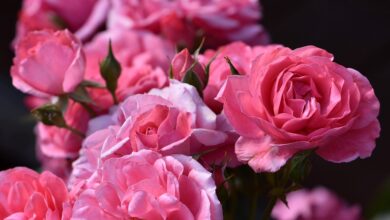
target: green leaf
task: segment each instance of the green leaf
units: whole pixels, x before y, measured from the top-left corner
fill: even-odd
[[[52,104],[47,104],[42,106],[41,106],[32,110],[32,114],[37,120],[42,122],[44,124],[50,126],[55,126],[63,128],[66,128],[67,126],[60,107],[58,105]]]
[[[106,87],[111,94],[116,104],[118,103],[118,101],[115,95],[115,93],[117,86],[117,82],[120,76],[121,72],[121,66],[120,64],[115,57],[113,53],[112,48],[111,41],[109,41],[108,55],[106,57],[100,64],[100,71],[101,75],[105,81],[106,83]]]
[[[232,63],[229,57],[226,56],[224,57],[228,64],[229,64],[230,70],[233,75],[241,75],[239,72]]]
[[[310,172],[311,169],[310,156],[314,150],[308,150],[300,153],[294,156],[289,163],[290,167],[288,173],[289,178],[298,184],[301,184],[306,177],[307,177]]]

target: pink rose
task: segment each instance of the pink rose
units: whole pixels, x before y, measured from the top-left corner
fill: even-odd
[[[288,208],[284,203],[280,201],[276,204],[272,212],[272,217],[278,220],[310,220],[314,219],[319,220],[330,220],[328,219],[337,220],[359,220],[361,219],[359,206],[349,206],[343,201],[334,194],[321,186],[310,191],[305,190],[301,190],[290,193],[287,196]]]
[[[42,31],[32,32],[28,35],[16,45],[16,56],[13,61],[14,64],[11,69],[11,74],[14,86],[23,92],[37,96],[42,97],[56,96],[72,92],[83,79],[85,67],[85,58],[79,42],[68,30],[55,32],[49,31]]]
[[[256,57],[262,54],[268,50],[278,47],[278,45],[262,46],[256,46],[252,47],[242,42],[235,42],[221,47],[216,50],[206,50],[206,52],[199,57],[200,62],[205,66],[210,63],[209,72],[209,78],[208,83],[206,87],[203,92],[204,101],[213,111],[219,113],[222,109],[222,104],[214,99],[215,98],[223,84],[226,80],[232,73],[228,64],[225,58],[228,57],[234,66],[238,71],[241,75],[245,75],[249,74],[252,64]]]
[[[60,0],[24,0],[17,24],[17,31],[14,43],[16,43],[31,31],[43,30],[44,29],[59,30],[65,28],[67,28],[73,32],[77,31],[76,35],[81,39],[85,39],[91,35],[104,21],[107,15],[109,7],[109,3],[108,0],[83,0],[85,1],[73,0],[66,1]]]
[[[187,84],[172,80],[169,87],[162,89],[155,89],[146,94],[129,96],[111,116],[102,116],[90,122],[93,130],[102,129],[88,136],[84,142],[81,150],[80,157],[73,165],[74,169],[73,171],[71,185],[75,185],[79,181],[92,174],[97,168],[97,164],[110,158],[129,154],[144,149],[156,151],[164,155],[177,154],[191,155],[205,152],[214,153],[208,156],[206,161],[221,163],[226,159],[226,162],[232,162],[233,167],[236,164],[234,159],[230,159],[231,154],[225,154],[225,152],[230,152],[233,146],[232,143],[237,137],[233,136],[228,141],[227,132],[223,130],[218,130],[217,117],[202,101],[195,88]],[[222,155],[225,157],[219,158],[215,158]]]
[[[111,30],[97,35],[90,43],[85,46],[87,60],[86,79],[98,82],[104,85],[104,81],[100,75],[99,64],[106,56],[108,51],[108,46],[109,40],[111,40],[114,54],[117,59],[120,63],[122,68],[122,72],[118,81],[118,87],[116,91],[119,101],[123,101],[128,96],[135,94],[148,92],[151,88],[160,88],[164,86],[168,83],[168,77],[166,73],[169,68],[169,57],[173,57],[174,49],[173,45],[150,33],[138,31]],[[103,112],[113,105],[113,101],[111,96],[106,89],[90,89],[89,91],[92,98],[97,104],[94,108],[99,107],[98,112]]]
[[[121,157],[109,159],[102,164],[93,186],[83,191],[76,197],[72,213],[72,218],[85,219],[151,219],[155,220],[162,219],[195,219],[202,220],[207,219],[211,220],[222,219],[222,207],[216,195],[216,187],[214,182],[210,173],[206,170],[196,161],[190,157],[182,155],[162,156],[156,152],[145,150]]]
[[[53,126],[49,126],[39,123],[36,128],[37,142],[37,146],[42,153],[44,155],[49,157],[67,159],[74,159],[78,156],[78,152],[81,147],[82,137],[66,129]],[[69,126],[81,132],[86,132],[90,115],[80,104],[70,101],[64,115],[65,120]]]
[[[243,162],[247,162],[256,172],[267,171],[275,172],[290,158],[296,153],[303,150],[316,148],[316,153],[328,161],[337,162],[347,162],[358,158],[365,158],[370,156],[375,146],[375,140],[379,135],[380,127],[377,118],[379,110],[379,103],[369,82],[365,77],[355,70],[344,67],[332,62],[333,56],[324,50],[311,46],[295,49],[279,47],[265,53],[257,58],[254,62],[249,76],[231,76],[225,83],[217,97],[224,105],[224,112],[236,130],[241,136],[237,142],[235,148],[238,159]]]
[[[173,78],[177,80],[182,81],[184,78],[186,74],[189,69],[193,66],[193,67],[193,71],[198,77],[201,82],[205,82],[206,78],[206,74],[204,69],[202,65],[200,63],[196,63],[194,66],[193,65],[195,62],[195,60],[189,52],[188,49],[183,49],[183,50],[176,54],[172,60],[171,63],[171,73],[173,74]]]
[[[5,220],[28,219],[37,219],[60,220],[63,214],[63,207],[64,203],[68,202],[68,194],[66,186],[62,180],[49,172],[44,172],[40,175],[34,171],[27,168],[19,167],[0,172],[0,199],[0,218]]]
[[[241,40],[252,45],[268,42],[268,36],[265,32],[262,26],[258,24],[260,17],[258,1],[253,0],[215,1],[202,1],[198,0],[194,1],[185,1],[181,0],[175,1],[170,1],[166,0],[160,1],[147,1],[140,3],[127,0],[114,0],[108,19],[108,25],[110,29],[141,29],[150,31],[161,34],[174,43],[181,45],[185,44],[188,48],[192,48],[196,39],[203,35],[207,39],[206,43],[206,47],[214,47],[234,41]]]

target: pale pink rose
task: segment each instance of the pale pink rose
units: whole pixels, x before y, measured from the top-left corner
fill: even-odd
[[[75,159],[78,155],[79,150],[81,147],[81,143],[83,139],[80,135],[75,134],[67,129],[54,126],[48,126],[38,122],[36,129],[37,141],[37,146],[42,153],[44,155],[48,157],[67,159]],[[65,122],[71,127],[81,132],[86,132],[90,115],[80,104],[70,101],[66,110],[64,114]]]
[[[38,31],[30,33],[16,45],[16,55],[13,61],[13,65],[11,69],[11,74],[14,86],[23,92],[36,96],[43,97],[55,96],[60,95],[74,91],[77,86],[83,79],[85,67],[85,57],[79,42],[68,30],[55,32],[49,31]]]
[[[76,35],[83,40],[90,36],[104,21],[107,15],[109,7],[109,0],[85,0],[81,1],[77,0],[71,0],[67,1],[59,0],[24,0],[17,24],[17,32],[14,40],[14,44],[16,43],[31,31],[43,30],[44,29],[58,30],[66,28],[73,32],[77,31]]]
[[[170,68],[171,74],[172,74],[174,79],[181,81],[183,80],[188,70],[192,67],[193,72],[197,75],[201,83],[205,82],[206,78],[206,74],[203,66],[195,60],[189,52],[188,49],[183,49],[183,50],[176,54],[172,60],[171,63],[171,70]]]
[[[0,172],[0,199],[0,218],[7,220],[43,219],[52,220],[58,220],[62,219],[64,203],[68,202],[68,192],[64,182],[59,178],[49,172],[44,172],[40,175],[34,171],[27,168],[19,167]]]
[[[262,54],[268,50],[271,50],[279,46],[278,45],[262,46],[256,46],[252,47],[242,42],[234,42],[221,47],[216,50],[206,50],[204,54],[200,55],[199,59],[201,63],[205,66],[209,64],[209,76],[208,83],[206,87],[203,92],[203,97],[206,104],[215,112],[219,113],[222,109],[222,104],[214,99],[217,96],[218,92],[228,77],[232,75],[230,68],[226,60],[226,57],[230,59],[231,62],[241,75],[248,75],[252,66],[252,62],[254,61],[256,57]]]
[[[231,160],[233,167],[236,160],[230,158],[231,154],[226,152],[230,152],[233,146],[235,135],[228,139],[227,132],[218,130],[217,117],[203,102],[199,96],[195,88],[187,84],[172,80],[169,87],[162,89],[152,89],[149,94],[135,95],[131,96],[118,106],[117,112],[112,113],[112,116],[102,116],[97,119],[91,121],[92,129],[103,128],[87,137],[80,152],[80,158],[76,160],[73,166],[74,170],[71,179],[71,185],[75,185],[86,176],[92,175],[93,171],[97,169],[97,165],[108,158],[131,154],[130,153],[146,149],[157,151],[164,155],[177,154],[181,154],[190,155],[213,151],[214,154],[207,157],[207,161],[211,163],[220,163]],[[222,154],[226,157],[217,158]]]
[[[241,136],[235,145],[235,151],[239,160],[248,163],[256,172],[269,171],[274,172],[284,165],[288,159],[301,150],[314,149],[316,153],[328,161],[337,162],[349,162],[359,157],[365,158],[370,156],[375,146],[375,140],[379,135],[380,127],[377,118],[379,110],[379,103],[369,82],[365,77],[355,70],[347,68],[332,62],[333,56],[324,50],[313,46],[309,46],[292,50],[288,48],[278,47],[259,56],[254,62],[249,76],[230,76],[222,88],[217,98],[224,104],[224,112],[234,128]]]
[[[223,219],[221,205],[216,195],[216,187],[211,174],[205,169],[195,160],[188,156],[180,155],[163,156],[156,152],[146,150],[142,150],[123,157],[106,160],[101,166],[94,183],[92,187],[88,188],[80,193],[76,198],[73,206],[72,219],[143,219],[150,220],[175,219],[179,220],[183,219],[212,220]]]
[[[275,206],[272,212],[272,217],[278,220],[331,220],[360,220],[361,218],[360,207],[356,205],[352,206],[348,205],[333,193],[322,187],[318,187],[310,191],[304,190],[295,191],[288,194],[287,196],[288,208],[283,202],[279,201]]]
[[[168,79],[167,72],[169,68],[169,57],[173,57],[174,49],[173,45],[151,33],[138,31],[110,30],[97,35],[92,41],[85,46],[86,57],[87,57],[86,79],[104,84],[104,81],[100,74],[99,63],[106,57],[108,50],[109,40],[111,40],[114,55],[120,63],[122,68],[122,72],[118,81],[118,87],[116,91],[117,98],[122,101],[129,96],[135,94],[148,92],[151,88],[160,88],[168,84]],[[112,96],[104,89],[90,89],[89,91],[92,98],[96,103],[94,108],[98,107],[97,111],[101,112],[110,108],[113,104]]]
[[[261,17],[260,8],[257,0],[247,0],[221,1],[209,0],[205,1],[201,0],[189,1],[185,0],[171,1],[166,0],[160,1],[155,0],[151,1],[134,2],[129,0],[114,0],[112,6],[108,19],[108,27],[111,29],[142,29],[151,31],[162,35],[176,44],[184,45],[189,48],[193,47],[196,40],[202,36],[206,38],[206,47],[214,47],[234,41],[241,40],[252,45],[263,43],[268,43],[268,36],[265,32],[262,26],[258,23]]]

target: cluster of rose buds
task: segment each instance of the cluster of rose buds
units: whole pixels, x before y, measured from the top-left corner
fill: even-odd
[[[375,147],[375,140],[379,135],[380,128],[378,120],[379,103],[368,80],[359,72],[333,62],[333,55],[312,45],[292,50],[281,45],[260,45],[268,42],[267,34],[258,22],[261,16],[259,3],[254,0],[221,1],[217,0],[165,0],[161,1],[101,0],[73,1],[51,0],[24,0],[17,28],[17,36],[14,41],[15,57],[11,72],[14,87],[29,95],[26,102],[39,122],[36,127],[37,155],[42,164],[43,173],[39,174],[27,168],[16,168],[0,172],[0,218],[5,219],[193,219],[202,220],[235,219],[234,206],[241,191],[252,193],[253,209],[244,215],[255,220],[258,198],[262,193],[271,201],[263,213],[263,218],[292,219],[360,219],[359,207],[349,207],[321,187],[310,193],[303,191],[291,192],[299,188],[310,169],[310,156],[315,153],[329,162],[346,162],[370,156]],[[242,175],[249,170],[251,177]],[[175,46],[182,49],[175,53]]]

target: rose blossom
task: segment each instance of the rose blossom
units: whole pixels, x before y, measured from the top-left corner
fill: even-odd
[[[176,54],[173,58],[171,62],[171,65],[170,74],[172,74],[173,78],[177,80],[181,81],[184,79],[187,72],[191,67],[193,71],[196,75],[197,75],[201,83],[205,82],[206,74],[204,69],[202,65],[195,60],[189,52],[188,49],[183,49],[183,50]]]
[[[14,86],[23,92],[41,97],[57,96],[74,91],[83,78],[85,67],[85,58],[80,43],[68,30],[55,32],[49,31],[38,31],[30,33],[16,45],[16,55],[13,61],[13,65],[11,69],[11,74]]]
[[[79,180],[91,175],[95,169],[96,170],[100,160],[105,160],[111,157],[116,157],[145,149],[157,151],[164,155],[175,154],[181,154],[190,155],[212,151],[214,154],[208,156],[207,161],[220,163],[225,159],[229,162],[231,154],[219,153],[213,152],[220,150],[224,152],[231,152],[229,148],[233,147],[232,142],[234,138],[228,139],[226,132],[219,128],[217,122],[217,117],[203,102],[199,96],[195,88],[187,84],[181,83],[175,80],[171,80],[170,86],[163,89],[154,89],[147,94],[129,96],[111,116],[102,116],[91,121],[89,129],[97,132],[92,134],[87,137],[80,152],[80,157],[73,165],[74,169],[71,179],[71,185],[76,184]],[[213,158],[223,155],[223,158]],[[237,160],[232,159],[232,164]]]
[[[0,199],[0,218],[5,220],[22,219],[37,219],[60,220],[63,214],[63,204],[68,201],[68,194],[66,186],[62,180],[49,172],[44,172],[40,175],[34,171],[27,168],[19,167],[0,172]]]
[[[17,31],[14,43],[16,43],[31,31],[43,30],[44,29],[58,30],[66,28],[73,32],[77,31],[76,36],[82,39],[89,37],[103,22],[106,18],[109,7],[109,3],[108,0],[85,0],[81,1],[77,0],[70,0],[66,1],[60,0],[24,0],[19,16],[17,24]]]
[[[318,187],[310,191],[304,190],[295,191],[288,194],[287,196],[288,208],[284,203],[280,201],[276,204],[272,212],[272,217],[278,220],[310,220],[314,219],[319,220],[326,220],[330,219],[335,220],[360,220],[360,207],[355,205],[356,206],[349,206],[341,200],[334,194],[326,189],[321,187]]]
[[[78,152],[81,147],[81,143],[83,139],[81,136],[67,129],[54,126],[48,126],[38,122],[36,129],[37,141],[37,146],[44,156],[50,157],[68,159],[74,159],[78,156]],[[64,118],[67,124],[71,127],[81,132],[86,132],[90,115],[80,104],[70,101],[66,110],[64,114]]]
[[[174,49],[173,45],[151,33],[140,31],[110,30],[99,34],[89,43],[85,46],[85,50],[87,59],[87,65],[85,79],[95,81],[104,84],[104,81],[100,74],[99,63],[107,56],[109,41],[111,40],[112,47],[114,55],[121,65],[122,72],[118,81],[118,87],[116,91],[117,98],[122,101],[130,95],[147,92],[153,88],[160,88],[166,85],[168,81],[168,77],[166,73],[169,68],[169,57],[173,57]],[[90,89],[89,91],[92,99],[97,103],[93,108],[99,107],[98,112],[103,112],[113,105],[113,101],[111,96],[107,90],[103,89]]]
[[[229,65],[226,60],[226,57],[230,59],[230,60],[233,65],[241,75],[245,75],[249,74],[252,64],[256,57],[268,50],[272,50],[274,48],[279,47],[278,45],[262,46],[256,46],[252,47],[242,42],[234,42],[221,47],[216,50],[206,50],[205,53],[199,56],[199,61],[205,66],[209,64],[209,76],[208,83],[206,87],[203,92],[203,97],[206,104],[215,112],[219,113],[222,109],[222,104],[214,99],[215,98],[226,79],[232,74]]]
[[[325,159],[334,162],[348,162],[358,157],[363,158],[369,157],[375,146],[375,139],[379,136],[380,127],[377,118],[379,110],[379,103],[369,82],[365,77],[355,70],[344,67],[332,62],[333,56],[324,50],[311,46],[295,49],[278,47],[271,50],[258,57],[254,62],[249,76],[231,76],[226,82],[218,95],[218,100],[224,103],[224,112],[236,130],[241,136],[237,142],[235,148],[238,159],[249,164],[256,172],[267,171],[275,172],[290,158],[296,153],[303,150],[316,148],[316,153]]]
[[[189,156],[179,155],[162,156],[156,152],[147,150],[143,150],[118,158],[112,158],[104,162],[101,167],[94,182],[93,186],[81,192],[75,199],[71,218],[78,219],[151,219],[155,220],[162,219],[194,219],[203,220],[205,219],[214,220],[223,218],[221,205],[216,195],[216,187],[214,182],[210,173],[206,170],[196,161]]]
[[[206,47],[213,47],[234,41],[241,40],[252,45],[268,42],[268,37],[263,28],[258,22],[261,17],[258,1],[254,0],[248,0],[218,1],[211,0],[203,1],[198,0],[194,1],[186,1],[182,0],[172,1],[165,0],[159,1],[152,1],[134,2],[127,0],[113,0],[112,9],[109,14],[108,25],[110,29],[116,29],[120,28],[129,29],[144,29],[161,34],[176,44],[184,45],[189,48],[193,47],[197,37],[204,36],[206,39]]]

